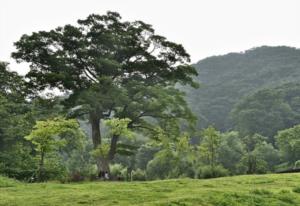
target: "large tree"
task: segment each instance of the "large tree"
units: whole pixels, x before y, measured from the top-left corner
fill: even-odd
[[[91,124],[93,144],[96,149],[101,143],[100,123],[102,119],[114,117],[121,118],[128,118],[132,120],[128,124],[129,128],[152,131],[153,123],[158,123],[163,127],[167,128],[169,124],[179,126],[179,122],[175,123],[178,118],[192,119],[192,116],[184,100],[183,93],[174,88],[175,84],[187,84],[195,86],[192,77],[198,73],[189,65],[190,57],[181,45],[168,41],[165,37],[156,35],[152,26],[140,21],[129,22],[123,21],[118,13],[109,12],[105,15],[91,15],[83,20],[79,20],[77,25],[67,25],[48,31],[35,32],[30,35],[23,35],[19,41],[15,43],[17,51],[11,55],[18,61],[30,62],[30,71],[26,76],[30,81],[30,87],[38,92],[50,88],[57,88],[67,93],[68,97],[65,102],[68,107],[77,108],[74,113],[87,116]],[[110,159],[114,157],[119,137],[114,135],[111,140]],[[101,171],[101,162],[99,167]]]

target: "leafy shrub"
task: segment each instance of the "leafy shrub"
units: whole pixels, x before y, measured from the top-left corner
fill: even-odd
[[[11,178],[14,178],[19,180],[28,181],[33,177],[34,177],[36,172],[37,166],[37,162],[30,154],[31,150],[30,148],[25,146],[22,144],[16,144],[10,148],[9,149],[2,152],[0,152],[0,174],[2,174]]]
[[[138,169],[133,171],[132,172],[132,180],[137,181],[145,181],[146,179],[146,172],[144,170]]]
[[[125,172],[123,172],[128,170],[121,164],[113,164],[111,165],[110,166],[110,175],[111,175],[113,179],[125,179]]]
[[[172,173],[176,168],[177,166],[177,162],[174,156],[171,151],[166,150],[162,150],[156,154],[153,160],[150,161],[147,165],[146,173],[147,179],[151,180],[160,179],[164,179],[169,178]],[[173,175],[172,175],[173,177],[175,176]]]
[[[88,145],[89,146],[85,146],[81,149],[71,151],[69,155],[68,156],[66,155],[64,156],[66,168],[71,181],[79,181],[94,174],[97,174],[97,169],[95,165],[92,161],[92,158],[89,152],[90,146]]]
[[[67,168],[65,167],[64,163],[60,157],[55,154],[51,154],[51,156],[46,159],[45,162],[44,181],[51,180],[58,180],[62,182],[65,182],[69,181],[69,177],[67,172]]]
[[[294,164],[294,169],[299,169],[300,167],[300,160],[297,160]]]
[[[138,150],[136,156],[136,167],[145,170],[149,161],[151,161],[154,157],[155,153],[157,153],[158,152],[160,148],[145,144],[146,145],[142,145]]]
[[[222,166],[220,165],[216,166],[212,168],[211,166],[205,166],[201,168],[200,169],[198,173],[199,177],[200,178],[204,178],[204,179],[208,178],[212,178],[228,176],[229,172],[229,171]]]
[[[1,176],[0,177],[0,188],[3,187],[13,187],[17,185],[18,183],[16,180]]]

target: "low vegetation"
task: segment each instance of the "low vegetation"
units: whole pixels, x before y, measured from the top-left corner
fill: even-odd
[[[300,196],[298,192],[299,188],[300,174],[274,174],[272,175],[262,175],[226,177],[207,180],[176,179],[159,181],[122,183],[122,182],[91,182],[66,184],[52,183],[36,183],[32,184],[14,183],[12,180],[6,179],[7,183],[3,182],[3,178],[0,179],[0,206],[18,206],[33,205],[37,206],[74,205],[99,205],[103,206],[118,205],[126,206],[141,205],[173,206],[177,205],[186,206],[208,206],[206,205],[216,206],[296,206],[300,204]]]

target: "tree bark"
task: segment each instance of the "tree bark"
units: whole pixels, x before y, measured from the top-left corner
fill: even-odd
[[[98,146],[101,145],[101,135],[100,126],[101,116],[95,112],[91,112],[90,115],[90,121],[92,132],[92,137],[93,145],[94,149],[97,149]],[[100,156],[96,161],[98,173],[98,177],[100,178],[104,178],[104,174],[106,171],[109,172],[109,166],[108,162],[103,160]]]
[[[109,155],[109,160],[113,160],[115,156],[117,148],[117,144],[119,137],[118,135],[113,135],[112,139],[111,140]]]
[[[41,157],[39,165],[39,168],[38,181],[42,182],[43,180],[44,182],[44,173],[45,175],[44,168],[44,158],[45,154],[43,150],[41,152]]]
[[[119,137],[120,136],[114,135],[113,136],[111,140],[110,148],[109,152],[108,157],[100,157],[97,159],[97,163],[98,175],[100,178],[104,178],[105,173],[109,173],[107,174],[110,175],[109,162],[113,160],[115,156],[117,148],[117,144]],[[92,130],[92,137],[94,149],[96,149],[100,144],[101,146],[101,139],[100,122],[101,118],[99,114],[95,113],[90,113],[90,122]]]
[[[102,179],[106,179],[105,173],[106,175],[106,172],[109,178],[107,179],[110,179],[110,175],[109,162],[110,162],[108,158],[106,158],[100,157],[97,162],[98,173],[98,177]]]
[[[101,144],[101,140],[100,125],[100,116],[94,113],[90,113],[90,122],[92,130],[92,137],[93,145],[95,149]]]

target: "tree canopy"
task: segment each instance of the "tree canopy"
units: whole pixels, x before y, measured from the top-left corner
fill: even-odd
[[[78,20],[77,25],[67,25],[48,31],[35,32],[30,35],[23,35],[19,41],[14,44],[18,50],[11,55],[18,61],[27,61],[30,65],[30,71],[26,76],[29,80],[30,87],[38,92],[51,88],[57,88],[68,95],[64,103],[68,108],[78,107],[76,115],[87,116],[92,126],[92,136],[95,149],[101,143],[100,120],[113,117],[122,118],[130,118],[129,127],[150,130],[147,126],[151,119],[155,119],[160,122],[166,119],[192,119],[192,114],[189,110],[183,97],[183,93],[173,87],[177,83],[186,85],[197,86],[192,77],[198,73],[189,63],[191,58],[181,45],[169,41],[164,37],[156,34],[152,26],[141,21],[128,22],[122,20],[120,14],[113,12],[109,12],[105,15],[97,15],[93,14],[82,20]],[[117,135],[112,138],[111,151],[115,150],[115,145],[118,140]]]
[[[199,74],[195,79],[200,85],[201,89],[197,90],[184,89],[187,93],[187,99],[192,110],[199,120],[198,124],[198,128],[203,128],[213,124],[218,130],[225,131],[234,129],[234,123],[231,118],[230,114],[236,104],[245,97],[252,94],[257,91],[262,89],[278,87],[287,83],[299,82],[300,78],[300,50],[296,48],[281,46],[276,47],[262,46],[238,53],[231,53],[224,55],[208,57],[198,62],[194,65]]]

